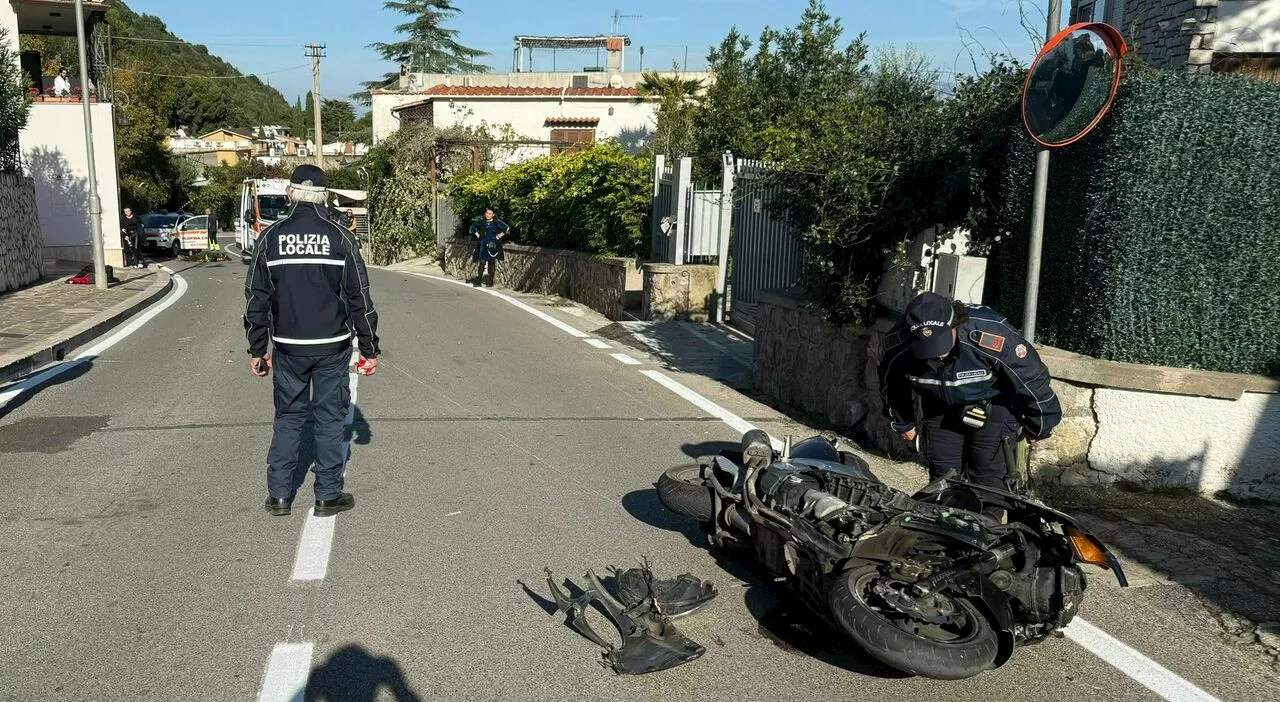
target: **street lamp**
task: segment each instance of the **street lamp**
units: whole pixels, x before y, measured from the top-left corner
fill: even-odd
[[[91,101],[87,97],[82,101],[87,159],[87,171],[89,191],[89,208],[94,264],[95,286],[102,291],[108,288],[107,282],[102,224],[102,206],[98,193],[91,106]],[[82,0],[75,0],[75,11],[77,31],[77,41],[81,86],[86,88],[89,84],[83,4]]]

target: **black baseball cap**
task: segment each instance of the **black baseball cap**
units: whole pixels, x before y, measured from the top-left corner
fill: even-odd
[[[324,170],[316,166],[308,164],[304,164],[297,167],[293,172],[290,179],[290,185],[309,186],[317,188],[327,188],[327,177]]]
[[[911,339],[911,352],[918,359],[938,358],[950,352],[954,344],[951,331],[955,313],[952,302],[943,296],[930,292],[920,294],[908,304],[905,317]]]

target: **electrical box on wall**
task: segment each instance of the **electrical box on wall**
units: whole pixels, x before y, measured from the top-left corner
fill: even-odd
[[[952,254],[937,254],[934,263],[934,275],[932,291],[944,296],[967,303],[981,304],[985,282],[986,259],[982,257],[968,256]]]

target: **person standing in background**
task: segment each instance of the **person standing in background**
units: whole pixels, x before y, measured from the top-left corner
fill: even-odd
[[[123,243],[128,255],[126,262],[126,267],[143,268],[142,253],[144,241],[144,234],[141,220],[133,211],[131,207],[125,207],[123,211],[122,225]]]
[[[478,241],[476,256],[479,266],[477,276],[473,283],[476,288],[483,284],[493,288],[498,262],[504,258],[501,241],[510,233],[510,227],[504,222],[496,218],[492,207],[485,209],[484,220],[473,223],[470,228],[470,233]],[[487,267],[488,279],[484,280]]]
[[[210,208],[206,208],[205,213],[207,218],[208,238],[209,248],[216,250],[219,248],[217,237],[219,230],[219,222],[216,213]]]

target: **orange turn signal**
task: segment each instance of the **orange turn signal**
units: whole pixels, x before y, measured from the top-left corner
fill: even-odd
[[[1109,569],[1110,563],[1102,548],[1092,539],[1075,528],[1065,527],[1064,532],[1071,544],[1079,561]]]

